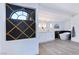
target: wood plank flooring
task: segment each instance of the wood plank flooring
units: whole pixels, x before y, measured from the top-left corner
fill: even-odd
[[[79,43],[74,42],[67,40],[56,40],[49,42],[45,43],[41,43],[39,49],[40,47],[39,54],[42,55],[79,55]]]

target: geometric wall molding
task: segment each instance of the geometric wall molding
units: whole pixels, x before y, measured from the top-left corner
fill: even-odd
[[[24,39],[27,38],[25,39],[30,38],[35,38],[36,36],[36,26],[35,19],[36,15],[35,17],[35,11],[36,13],[35,9],[26,8],[21,6],[18,6],[10,4],[7,3],[6,6],[6,39],[7,41],[14,40]]]

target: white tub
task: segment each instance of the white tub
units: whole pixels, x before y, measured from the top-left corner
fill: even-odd
[[[63,40],[68,40],[69,38],[70,33],[66,32],[67,33],[58,34],[60,35],[60,39]]]

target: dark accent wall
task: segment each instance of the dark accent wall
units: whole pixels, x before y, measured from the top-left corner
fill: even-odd
[[[6,40],[8,41],[13,40],[26,39],[31,38],[35,38],[36,36],[36,29],[35,16],[36,18],[35,13],[35,9],[27,8],[21,6],[17,6],[12,4],[8,4],[7,2],[6,7]],[[23,20],[13,19],[11,17],[12,13],[17,12],[15,11],[19,11],[20,10],[27,12],[29,15],[27,20]],[[31,21],[30,19],[31,17]]]

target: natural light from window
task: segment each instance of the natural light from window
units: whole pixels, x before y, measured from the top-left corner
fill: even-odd
[[[24,11],[18,11],[16,12],[11,15],[11,19],[23,20],[27,20],[28,18],[28,13]]]

